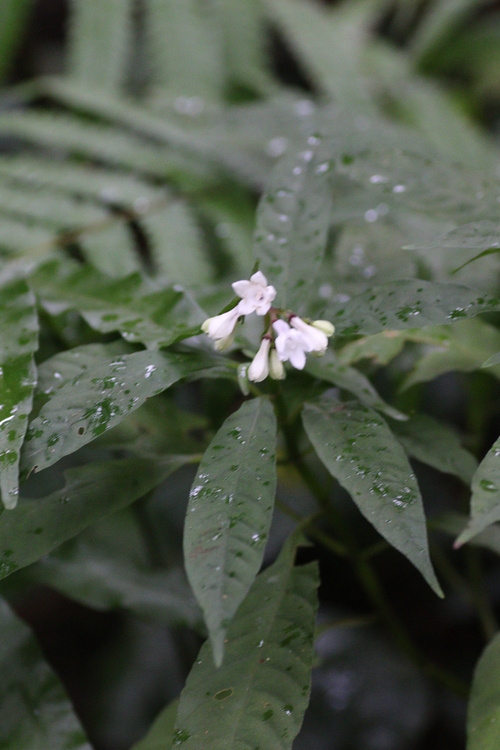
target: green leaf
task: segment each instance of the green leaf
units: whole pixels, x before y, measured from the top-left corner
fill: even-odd
[[[454,0],[453,4],[445,0],[437,0],[424,17],[424,22],[413,40],[411,51],[417,63],[421,63],[436,50],[436,48],[443,40],[456,34],[461,25],[470,17],[475,9],[485,3],[485,0]]]
[[[69,60],[68,71],[70,75],[85,85],[102,89],[112,93],[118,93],[124,82],[132,33],[132,0],[71,0],[71,10],[69,30]]]
[[[469,518],[465,514],[449,512],[431,519],[431,528],[448,534],[455,537],[463,531],[467,524]],[[500,556],[500,526],[494,524],[488,527],[470,540],[470,545],[481,547],[487,549]]]
[[[224,664],[218,669],[214,668],[208,642],[203,645],[181,695],[174,734],[173,746],[182,745],[187,750],[194,750],[202,747],[206,750],[234,750],[245,747],[258,747],[262,750],[288,750],[300,728],[309,699],[313,656],[314,621],[317,604],[318,569],[316,563],[294,568],[294,539],[286,544],[277,561],[258,576],[228,630]]]
[[[129,343],[141,343],[153,348],[166,346],[199,332],[199,328],[205,317],[203,312],[184,291],[176,287],[159,287],[137,273],[124,279],[113,280],[91,267],[51,261],[39,267],[31,277],[31,282],[35,290],[49,310],[77,309],[91,327],[103,333],[119,332]]]
[[[500,634],[497,634],[484,650],[477,664],[474,675],[468,709],[467,724],[467,750],[494,750],[498,745],[498,724],[500,720]]]
[[[168,750],[171,746],[179,700],[174,700],[163,710],[159,714],[146,736],[138,743],[133,746],[130,750]]]
[[[335,12],[328,11],[313,3],[300,0],[265,0],[264,5],[272,20],[276,22],[283,31],[286,39],[294,51],[298,52],[300,60],[317,88],[328,94],[341,106],[355,108],[357,112],[372,108],[368,91],[361,67],[366,32],[365,27],[371,20],[367,12],[368,4],[352,3],[345,5]]]
[[[395,408],[387,404],[379,395],[368,379],[359,371],[344,364],[339,361],[332,350],[328,350],[323,358],[309,358],[306,365],[306,371],[318,379],[325,380],[340,388],[348,391],[357,397],[359,401],[365,405],[376,409],[397,420],[407,420],[407,416]]]
[[[146,24],[152,55],[152,63],[154,82],[166,88],[174,95],[187,98],[195,96],[222,99],[225,80],[220,34],[217,18],[210,5],[196,0],[184,0],[180,3],[175,0],[146,0]]]
[[[0,280],[0,329],[1,333],[0,348],[0,486],[1,498],[5,507],[11,509],[16,506],[19,490],[19,468],[21,448],[25,437],[28,421],[28,416],[32,408],[33,392],[37,377],[33,354],[38,347],[38,318],[36,313],[34,296],[23,279],[7,279]]]
[[[21,496],[15,513],[3,513],[0,517],[0,579],[38,560],[64,542],[78,534],[97,520],[124,508],[157,486],[173,472],[189,461],[189,457],[179,456],[168,456],[154,459],[134,458],[96,462],[80,467],[70,469],[65,472],[66,483],[64,487],[48,496],[35,499]]]
[[[459,547],[465,543],[492,524],[500,520],[500,437],[490,449],[475,473],[472,482],[471,508],[469,524],[456,540],[455,547]]]
[[[483,312],[495,311],[500,308],[500,300],[459,285],[423,281],[415,279],[411,280],[395,281],[372,287],[368,290],[344,303],[335,303],[323,311],[324,316],[335,324],[337,334],[344,335],[362,334],[367,335],[374,334],[386,329],[393,330],[447,324],[473,317]]]
[[[299,313],[304,309],[311,293],[324,256],[333,197],[331,150],[319,137],[311,136],[304,145],[304,150],[285,157],[272,173],[258,207],[254,251],[260,269],[276,288],[278,293],[276,302],[283,307],[288,307]]]
[[[226,628],[247,593],[261,565],[272,516],[276,486],[276,422],[272,406],[267,398],[257,398],[246,402],[226,420],[210,444],[200,465],[190,493],[184,536],[184,552],[186,571],[195,595],[203,610],[213,649],[215,662],[218,666],[222,663]]]
[[[25,28],[26,20],[32,4],[32,0],[2,0],[2,12],[0,16],[0,79],[3,79],[5,75],[8,71],[21,36]]]
[[[474,456],[462,447],[457,433],[450,427],[426,415],[422,414],[413,417],[405,423],[396,423],[390,427],[396,435],[408,454],[420,461],[431,466],[440,471],[456,476],[469,486],[478,465]]]
[[[404,249],[425,249],[430,250],[442,248],[452,249],[481,250],[485,250],[497,248],[497,252],[500,252],[500,222],[486,220],[463,225],[445,233],[436,239],[425,242],[409,245]]]
[[[82,198],[90,199],[108,206],[112,204],[124,208],[143,211],[158,203],[165,202],[170,196],[165,189],[154,186],[139,178],[120,171],[110,170],[98,165],[85,166],[76,162],[72,163],[51,160],[46,158],[28,156],[23,154],[22,156],[3,155],[0,159],[0,175],[11,182],[25,186],[50,188],[53,193],[67,194]]]
[[[430,562],[423,504],[417,482],[404,451],[382,418],[373,410],[356,402],[342,403],[331,398],[324,397],[314,402],[306,403],[303,412],[303,421],[306,432],[318,455],[328,470],[350,494],[360,511],[385,539],[411,561],[438,595],[442,593]]]
[[[191,288],[211,281],[213,276],[213,270],[210,265],[206,248],[204,246],[200,230],[196,223],[195,218],[185,202],[178,200],[160,210],[143,217],[140,222],[151,242],[153,264],[156,270],[171,281],[187,285]]]
[[[481,366],[483,368],[487,368],[496,365],[500,364],[500,352],[497,352],[497,353],[488,358]]]
[[[97,522],[73,539],[65,543],[28,569],[25,574],[29,580],[45,584],[90,607],[100,610],[125,609],[141,617],[163,623],[172,627],[182,625],[194,628],[201,624],[201,613],[191,593],[185,574],[180,568],[158,569],[151,564],[149,553],[137,521],[137,514],[127,509]]]
[[[364,359],[369,359],[378,365],[386,365],[401,353],[407,341],[434,345],[439,346],[443,344],[446,345],[449,339],[449,328],[429,328],[420,329],[409,329],[400,331],[386,330],[380,333],[361,338],[343,347],[338,353],[340,363],[350,365]]]
[[[444,332],[446,336],[436,347],[428,347],[404,381],[402,388],[406,389],[417,383],[430,381],[447,372],[454,371],[468,372],[480,369],[486,360],[500,349],[500,330],[478,319],[474,319],[458,323]],[[492,370],[491,374],[500,377],[500,370]]]
[[[265,27],[262,9],[254,0],[240,0],[236,3],[231,0],[222,0],[216,5],[217,22],[221,24],[223,34],[224,56],[230,82],[237,87],[241,86],[252,91],[265,94],[273,91],[277,86],[273,80],[267,66]]]
[[[45,660],[37,643],[29,628],[13,614],[6,602],[0,599],[0,637],[2,644],[0,655],[0,669],[2,676],[0,691],[0,746],[5,750],[78,750],[92,750],[86,739],[83,730],[60,681]]]
[[[43,225],[37,225],[27,224],[21,220],[17,220],[3,215],[0,222],[0,249],[7,253],[23,254],[25,253],[33,257],[39,257],[45,255],[47,251],[56,246],[57,232]]]
[[[30,424],[23,451],[22,466],[25,471],[39,471],[53,464],[62,457],[79,449],[119,423],[134,410],[138,408],[149,398],[162,392],[181,379],[210,368],[217,360],[205,355],[143,350],[130,354],[119,354],[114,345],[91,345],[75,348],[57,355],[40,366],[41,394],[48,398],[37,417]]]

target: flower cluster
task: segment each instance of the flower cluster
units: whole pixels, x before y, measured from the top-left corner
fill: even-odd
[[[328,345],[328,337],[334,334],[334,326],[328,321],[317,320],[309,324],[292,312],[272,307],[272,302],[276,295],[275,287],[267,284],[267,280],[263,273],[259,271],[252,275],[250,279],[234,282],[231,286],[241,301],[229,311],[208,319],[202,324],[202,330],[215,341],[215,347],[220,351],[227,349],[234,342],[235,328],[239,319],[254,312],[258,315],[266,317],[267,326],[257,353],[247,370],[247,376],[250,381],[261,382],[269,375],[273,379],[283,379],[285,375],[284,362],[289,361],[292,366],[300,370],[304,368],[306,361],[306,354],[311,353],[321,356],[325,353]]]

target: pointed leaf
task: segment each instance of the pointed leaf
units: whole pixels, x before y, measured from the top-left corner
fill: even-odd
[[[497,352],[500,347],[500,331],[478,318],[457,323],[445,330],[441,342],[436,342],[436,346],[426,348],[423,354],[417,361],[415,366],[405,379],[402,388],[406,389],[419,382],[428,382],[450,371],[470,372],[480,369],[486,360]],[[498,368],[489,372],[499,378],[500,371]]]
[[[57,261],[50,261],[37,269],[31,278],[35,290],[49,309],[60,311],[66,309],[77,309],[91,327],[103,333],[119,332],[129,343],[142,343],[153,348],[166,346],[199,332],[199,327],[205,316],[199,307],[178,287],[167,287],[160,290],[138,274],[132,274],[125,279],[113,280],[89,266],[78,266]]]
[[[195,595],[203,610],[213,647],[215,663],[219,665],[222,661],[226,628],[247,593],[261,565],[272,516],[276,486],[276,422],[272,406],[267,398],[256,398],[244,403],[239,410],[227,419],[210,444],[201,463],[190,494],[184,536],[184,551],[186,570]]]
[[[221,668],[215,670],[208,642],[203,645],[181,695],[174,734],[173,746],[182,745],[185,750],[233,750],[258,747],[262,750],[289,750],[300,728],[309,699],[313,656],[314,621],[317,604],[318,569],[315,563],[295,568],[293,541],[285,546],[276,562],[258,576],[228,630],[225,659]]]
[[[320,458],[328,470],[350,494],[360,511],[385,539],[409,559],[421,573],[434,591],[442,595],[430,561],[424,511],[421,494],[414,474],[403,450],[382,418],[373,410],[356,402],[342,403],[326,396],[314,402],[306,403],[303,412],[303,421],[307,434]]]
[[[332,321],[338,334],[347,335],[359,334],[370,335],[386,329],[395,330],[410,328],[420,328],[424,326],[448,324],[486,312],[500,310],[500,301],[496,299],[463,286],[416,280],[393,281],[374,287],[344,303],[336,303],[324,311],[324,317]]]
[[[190,457],[168,456],[160,459],[133,458],[92,463],[65,471],[66,482],[64,487],[48,496],[34,499],[21,496],[16,513],[3,513],[0,517],[0,579],[38,560],[64,542],[78,534],[95,521],[125,507],[141,497],[158,485],[173,472],[188,461]]]
[[[468,709],[467,724],[467,750],[495,750],[498,746],[500,714],[500,634],[497,634],[485,649],[479,660],[475,670]]]
[[[333,351],[329,350],[322,359],[309,358],[305,370],[317,378],[328,381],[339,388],[347,390],[356,396],[361,403],[376,409],[397,420],[407,420],[407,416],[395,408],[387,404],[379,395],[371,383],[361,372],[342,363],[338,360]]]
[[[391,428],[409,455],[424,463],[429,465],[440,471],[454,475],[461,479],[466,485],[470,485],[473,476],[478,466],[477,461],[471,453],[462,447],[457,433],[450,427],[424,414],[420,414],[413,417],[403,424],[395,423]]]
[[[283,159],[272,173],[258,207],[254,251],[260,263],[260,269],[277,291],[276,304],[293,309],[299,313],[304,308],[323,259],[330,222],[330,214],[333,197],[331,150],[319,137],[311,136],[304,145],[304,150]]]
[[[47,400],[39,414],[30,424],[23,450],[22,465],[24,471],[40,471],[90,442],[119,423],[129,414],[138,408],[149,398],[162,392],[181,379],[208,369],[216,363],[216,358],[194,352],[190,354],[144,350],[130,354],[115,353],[116,346],[90,345],[75,348],[57,355],[40,366],[40,392]]]
[[[171,747],[176,717],[179,701],[174,699],[158,716],[146,736],[138,743],[133,746],[130,750],[167,750]]]
[[[113,93],[119,93],[125,77],[132,34],[132,0],[101,0],[97,2],[86,0],[72,0],[71,5],[69,48],[69,72],[71,76],[90,87],[97,87]]]
[[[92,750],[86,739],[83,730],[61,683],[44,658],[32,632],[11,610],[5,601],[0,600],[0,638],[2,645],[0,652],[0,670],[2,677],[0,688],[0,746],[5,750],[78,750]]]
[[[23,443],[32,406],[33,391],[36,383],[36,369],[33,356],[38,346],[38,318],[36,313],[34,297],[24,280],[8,280],[0,285],[0,479],[1,498],[6,508],[14,508],[17,502],[19,487],[19,467],[21,447]]]
[[[455,547],[459,547],[465,543],[492,524],[500,520],[500,437],[490,449],[478,468],[472,480],[471,510],[469,523],[467,527],[460,535],[455,543]]]

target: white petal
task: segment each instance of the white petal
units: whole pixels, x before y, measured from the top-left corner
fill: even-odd
[[[300,370],[304,368],[306,361],[306,356],[304,350],[300,349],[297,349],[290,352],[289,360],[293,367]]]
[[[259,350],[253,360],[248,369],[247,376],[250,381],[257,382],[263,381],[269,373],[269,352],[271,341],[267,338],[262,340]]]
[[[251,282],[260,286],[266,287],[267,285],[267,280],[263,273],[260,271],[255,272],[250,278]]]
[[[240,300],[238,304],[238,308],[241,315],[249,315],[254,312],[256,308],[254,303],[252,299],[249,299],[245,297]]]
[[[210,338],[217,339],[225,338],[231,334],[236,324],[236,322],[240,314],[238,306],[220,315],[213,317],[210,321],[208,328],[208,335]]]
[[[286,334],[290,330],[290,326],[283,320],[279,319],[273,323],[273,327],[275,331],[276,331],[278,335]]]
[[[240,280],[232,283],[232,287],[236,295],[242,298],[246,295],[251,285],[251,282],[247,280]]]

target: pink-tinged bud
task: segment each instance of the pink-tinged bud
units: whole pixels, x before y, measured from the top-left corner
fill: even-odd
[[[257,382],[263,381],[269,375],[269,351],[271,343],[270,339],[266,338],[262,340],[262,341],[259,349],[248,369],[247,376],[250,381]]]
[[[277,380],[283,380],[286,376],[285,370],[282,362],[279,358],[277,351],[273,348],[271,351],[269,361],[269,374],[272,379]]]
[[[333,324],[329,321],[325,320],[316,320],[312,322],[312,326],[323,332],[327,337],[331,337],[335,332],[335,328]]]

